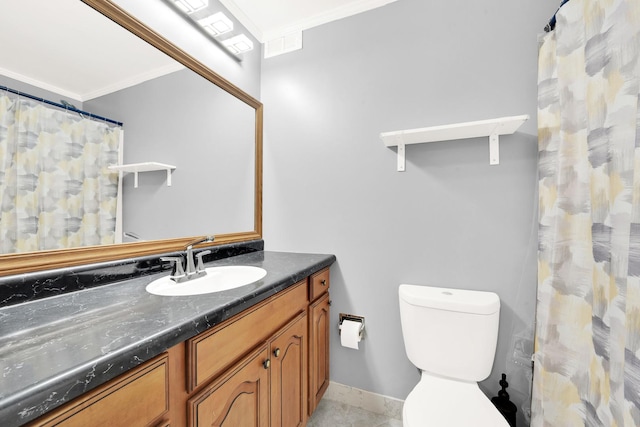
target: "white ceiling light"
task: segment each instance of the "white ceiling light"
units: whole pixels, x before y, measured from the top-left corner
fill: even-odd
[[[242,53],[253,49],[253,43],[245,34],[241,34],[222,41],[222,44],[233,53],[237,55]]]
[[[197,21],[203,28],[213,36],[217,36],[228,32],[233,30],[233,23],[223,12],[219,12]]]
[[[176,0],[175,3],[176,6],[186,13],[191,13],[206,7],[208,6],[208,0]]]

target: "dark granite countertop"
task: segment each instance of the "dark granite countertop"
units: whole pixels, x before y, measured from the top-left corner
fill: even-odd
[[[148,294],[145,289],[146,284],[167,273],[155,274],[11,306],[0,308],[0,424],[4,427],[21,425],[115,377],[278,292],[335,262],[335,255],[328,255],[259,251],[207,263],[207,267],[227,265],[250,265],[265,268],[267,276],[252,284],[224,292],[193,296],[167,297]]]

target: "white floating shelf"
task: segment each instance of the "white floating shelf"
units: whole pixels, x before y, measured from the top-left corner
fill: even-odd
[[[126,173],[134,173],[134,188],[138,188],[138,172],[161,171],[166,170],[167,176],[167,186],[171,186],[171,172],[176,169],[176,166],[155,162],[145,162],[141,163],[129,164],[109,166],[109,169],[119,171]]]
[[[405,145],[409,144],[428,143],[432,142],[465,139],[479,137],[489,137],[490,159],[490,165],[499,164],[499,135],[513,134],[523,123],[529,119],[528,115],[516,116],[446,125],[399,131],[381,133],[380,137],[387,147],[398,146],[398,171],[405,171]]]

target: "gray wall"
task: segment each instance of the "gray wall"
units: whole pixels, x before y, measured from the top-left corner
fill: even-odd
[[[522,335],[530,344],[536,293],[537,201],[537,139],[536,122],[537,36],[557,7],[557,0],[509,2],[494,0],[475,2],[456,0],[400,0],[396,3],[304,32],[304,49],[262,61],[262,100],[265,105],[264,192],[264,235],[267,250],[335,253],[339,262],[332,269],[331,381],[402,399],[418,381],[417,371],[406,358],[400,327],[397,290],[400,283],[409,283],[493,291],[499,294],[502,304],[498,348],[493,373],[481,386],[489,396],[497,395],[499,373],[516,371],[509,392],[519,406],[528,392],[524,374],[529,368],[517,369],[511,354],[516,336]],[[407,146],[407,172],[396,172],[396,151],[385,147],[378,135],[383,132],[522,114],[532,117],[515,135],[501,137],[499,166],[488,165],[488,138]],[[366,316],[367,333],[359,351],[340,347],[337,320],[340,311]]]

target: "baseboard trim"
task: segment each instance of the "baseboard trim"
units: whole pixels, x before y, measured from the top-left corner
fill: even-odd
[[[363,409],[367,411],[383,415],[398,420],[402,420],[402,408],[404,401],[390,397],[359,389],[349,386],[333,382],[330,383],[323,397],[325,399],[340,402]]]

